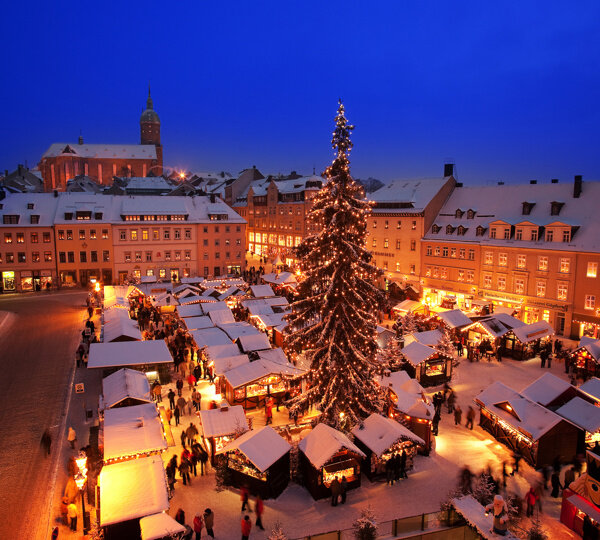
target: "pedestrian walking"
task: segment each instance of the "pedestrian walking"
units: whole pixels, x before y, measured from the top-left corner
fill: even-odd
[[[169,399],[170,409],[174,409],[175,407],[175,397],[176,395],[172,388],[170,389],[167,395],[168,399]]]
[[[521,456],[520,452],[516,451],[513,455],[514,461],[514,466],[510,476],[514,476],[514,474],[519,472],[519,465],[521,458],[522,460],[522,454]]]
[[[456,398],[454,391],[450,390],[447,399],[447,406],[448,414],[450,414],[454,411],[454,407]]]
[[[387,485],[392,485],[393,487],[394,481],[394,466],[393,468],[394,462],[393,464],[394,459],[392,456],[391,458],[387,460],[385,465],[386,477],[386,481]]]
[[[403,449],[401,455],[400,453],[399,462],[399,471],[400,478],[407,478],[406,468],[407,460],[407,455],[405,450]]]
[[[173,411],[173,415],[175,419],[175,426],[178,426],[180,422],[180,411],[178,407],[175,407]]]
[[[48,429],[46,429],[42,435],[40,443],[45,452],[45,456],[46,456],[50,455],[51,451],[51,436]]]
[[[455,425],[461,425],[462,413],[462,408],[461,410],[460,406],[456,406],[456,407],[454,410],[454,417]]]
[[[51,540],[55,540],[57,539],[59,534],[59,529],[57,525],[52,531],[51,538]]]
[[[75,447],[75,442],[77,438],[75,430],[71,427],[69,427],[68,431],[68,435],[67,439],[71,448],[74,449]]]
[[[178,378],[176,382],[177,394],[178,396],[182,396],[183,383],[183,379],[182,378]]]
[[[241,521],[241,526],[242,540],[248,540],[249,538],[250,533],[252,525],[252,524],[248,515],[245,515],[243,519]]]
[[[69,501],[67,497],[66,496],[62,498],[60,506],[60,510],[61,518],[63,525],[67,526],[69,524],[68,521],[68,509]]]
[[[190,472],[190,465],[188,460],[182,458],[179,468],[180,475],[182,479],[183,483],[184,486],[189,484],[190,486],[191,484],[191,480],[189,470]]]
[[[186,446],[187,436],[186,429],[183,429],[180,436],[181,438],[181,444],[184,449]]]
[[[564,479],[564,483],[565,489],[569,487],[571,483],[575,481],[576,472],[575,467],[571,467],[566,471],[565,472]]]
[[[272,404],[271,400],[268,400],[266,406],[266,425],[272,424],[273,419]]]
[[[157,381],[153,388],[153,395],[156,402],[162,402],[162,386]]]
[[[536,502],[537,502],[538,496],[535,491],[531,486],[525,497],[526,505],[526,516],[530,518],[533,514]]]
[[[68,516],[70,524],[70,528],[73,532],[77,530],[77,509],[76,505],[72,502],[68,505]]]
[[[248,511],[252,511],[251,510],[249,502],[249,492],[247,486],[242,486],[240,493],[240,498],[242,502],[242,503],[241,511],[244,512],[248,507]]]
[[[198,411],[202,410],[201,409],[201,393],[196,390],[195,388],[192,394],[192,398],[195,410]]]
[[[437,410],[434,415],[433,419],[432,420],[432,433],[435,437],[436,436],[438,435],[439,423],[441,419],[441,411]]]
[[[194,403],[192,398],[190,397],[187,402],[187,406],[188,414],[191,415],[195,409]]]
[[[187,404],[187,400],[182,396],[180,396],[177,400],[177,406],[180,410],[180,413],[182,416],[185,415],[185,412]]]
[[[183,509],[181,508],[179,508],[175,516],[175,519],[180,525],[185,526],[185,513]]]
[[[262,522],[262,516],[264,512],[264,504],[260,495],[259,493],[256,498],[255,505],[255,511],[257,516],[256,520],[256,524],[261,530],[265,530],[264,529]]]
[[[559,472],[555,471],[553,471],[551,478],[551,484],[552,488],[551,497],[558,498],[563,487],[560,483]]]
[[[330,488],[332,497],[331,501],[331,505],[333,506],[337,506],[340,493],[341,493],[341,485],[336,476],[331,483]]]
[[[202,517],[198,514],[196,514],[193,521],[193,528],[195,535],[195,540],[200,540],[204,523]]]
[[[473,430],[473,426],[475,415],[475,411],[473,407],[469,405],[466,418],[467,418],[466,422],[465,427],[471,429],[469,430]]]
[[[173,411],[169,408],[165,410],[165,415],[169,425],[171,425],[171,420],[173,416]]]
[[[208,535],[214,539],[214,534],[213,530],[214,524],[214,514],[210,508],[206,508],[203,515],[204,519],[204,523],[206,528],[207,534]]]
[[[187,380],[189,389],[191,392],[194,388],[196,384],[196,378],[192,372],[188,375]]]

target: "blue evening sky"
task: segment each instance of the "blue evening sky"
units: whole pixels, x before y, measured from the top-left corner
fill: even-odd
[[[587,179],[600,179],[600,62],[600,3],[596,1],[534,2],[332,1],[222,2],[92,2],[81,0],[74,2],[4,2],[0,34],[0,101],[2,108],[0,135],[0,169],[12,169],[26,160],[32,167],[51,143],[76,141],[81,128],[88,143],[139,143],[139,117],[150,80],[155,107],[161,118],[165,165],[202,171],[225,170],[235,173],[254,164],[264,173],[322,171],[331,160],[330,138],[338,97],[344,99],[349,120],[356,125],[351,171],[357,177],[391,178],[441,175],[444,161],[454,160],[460,180],[469,183],[560,179],[569,182],[576,173]]]

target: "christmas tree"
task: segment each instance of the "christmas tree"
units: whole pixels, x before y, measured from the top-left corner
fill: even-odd
[[[395,337],[391,337],[388,341],[384,349],[380,351],[379,355],[381,366],[384,370],[388,369],[393,372],[399,371],[405,362],[403,359],[402,353],[398,339]]]
[[[349,125],[344,114],[344,107],[340,100],[332,142],[337,156],[325,172],[326,183],[316,196],[307,220],[316,232],[304,240],[296,250],[301,270],[305,277],[298,286],[297,291],[300,299],[292,305],[292,312],[288,319],[286,346],[290,352],[305,355],[310,365],[307,391],[290,402],[292,413],[302,411],[308,402],[316,404],[321,412],[321,420],[334,428],[348,429],[373,412],[380,410],[381,402],[380,391],[373,377],[377,370],[376,314],[383,302],[383,294],[373,284],[379,272],[371,263],[372,256],[365,248],[367,223],[366,219],[371,206],[364,198],[361,186],[352,179],[349,170],[350,134],[354,126]]]
[[[377,526],[374,514],[369,506],[361,511],[361,515],[353,522],[354,536],[357,540],[377,540]]]
[[[420,330],[420,324],[414,312],[408,312],[403,316],[399,317],[394,324],[393,329],[396,329],[397,337],[399,338],[403,336]]]
[[[268,540],[288,540],[288,538],[283,530],[281,523],[278,521],[276,521],[268,537]]]
[[[446,356],[453,357],[456,351],[450,332],[445,325],[441,325],[438,329],[442,335],[440,340],[435,348],[439,351]]]

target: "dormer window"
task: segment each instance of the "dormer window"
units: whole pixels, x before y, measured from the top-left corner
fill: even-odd
[[[552,202],[551,203],[551,215],[553,216],[557,216],[559,215],[561,210],[565,203],[554,201]]]
[[[554,240],[554,231],[551,229],[547,229],[546,232],[545,237],[545,241],[548,242],[553,242]]]
[[[470,209],[467,212],[467,219],[474,219],[476,212],[474,210]]]
[[[447,225],[446,230],[446,234],[452,234],[456,228],[451,225]]]
[[[535,205],[535,203],[531,202],[523,202],[522,205],[522,215],[530,215],[531,211]]]
[[[72,220],[73,218],[73,213],[71,212],[65,212],[64,215],[64,219],[67,220]]]
[[[67,145],[62,151],[63,154],[67,153],[72,154],[76,154],[76,152],[72,149],[70,145]]]
[[[521,419],[513,408],[508,401],[504,401],[506,402],[500,402],[495,404],[495,406],[504,411],[508,413],[519,421],[521,421]]]
[[[432,227],[432,233],[437,234],[441,229],[441,227],[439,225],[435,224]]]
[[[460,209],[457,209],[455,213],[455,218],[458,219],[462,218],[465,212]]]
[[[468,229],[465,227],[461,225],[457,228],[457,235],[461,236],[465,235],[465,234]]]
[[[476,228],[476,236],[482,236],[485,234],[486,228],[481,225]]]
[[[489,238],[490,237],[492,239],[496,239],[496,228],[494,227],[493,226],[490,230]]]
[[[101,212],[95,212],[94,217],[95,220],[102,220],[103,216],[103,213]]]
[[[39,224],[40,216],[41,215],[30,215],[30,223],[33,224]]]
[[[34,203],[28,203],[27,205],[27,209],[31,210],[34,209]]]

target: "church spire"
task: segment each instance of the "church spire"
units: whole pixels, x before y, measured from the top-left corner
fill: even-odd
[[[153,110],[153,102],[151,97],[151,93],[150,84],[149,82],[148,89],[148,93],[147,104],[146,109],[151,110]]]

